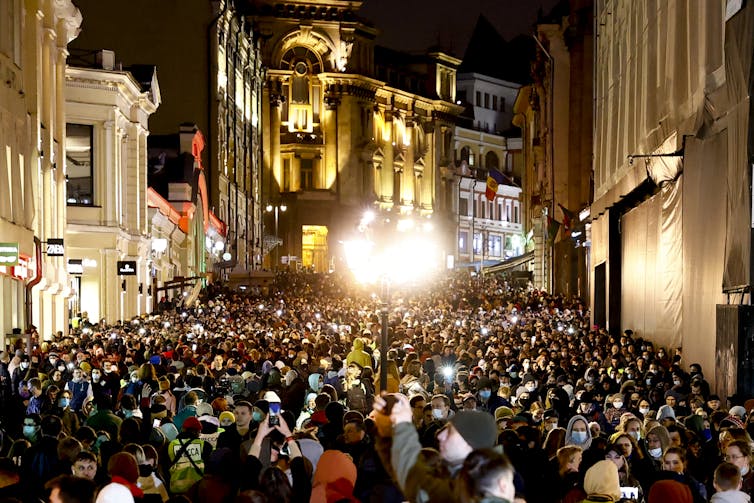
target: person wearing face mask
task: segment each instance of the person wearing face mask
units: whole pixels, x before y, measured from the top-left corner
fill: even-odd
[[[117,365],[115,363],[106,360],[102,364],[102,380],[104,383],[104,387],[111,398],[117,398],[120,390],[120,376]]]
[[[49,375],[53,370],[57,369],[57,364],[59,360],[59,356],[57,352],[50,352],[46,360],[42,366],[41,369],[44,374]]]
[[[32,366],[31,362],[27,356],[23,356],[18,367],[14,371],[12,376],[13,390],[19,390],[20,382],[27,382],[31,379],[38,376],[37,369]]]
[[[30,414],[25,417],[23,422],[22,429],[22,436],[32,444],[34,444],[38,441],[41,436],[40,431],[40,426],[39,426],[41,419],[38,414]]]
[[[528,393],[532,400],[536,400],[535,394],[537,390],[537,382],[532,374],[526,374],[522,379],[522,383],[516,390],[515,395],[517,399],[524,393]]]
[[[70,409],[71,394],[68,390],[63,390],[58,392],[54,398],[50,396],[51,403],[49,412],[61,418],[65,432],[72,433],[77,431],[81,424],[78,414]]]
[[[670,446],[670,439],[668,431],[664,426],[659,425],[652,428],[647,432],[645,441],[646,451],[653,465],[655,471],[660,471],[662,468],[662,455]]]
[[[498,385],[496,381],[494,381],[487,377],[482,377],[477,382],[477,391],[476,395],[477,399],[477,410],[483,410],[493,415],[498,408],[504,406],[508,406],[512,405],[508,402],[497,393],[498,389]]]
[[[586,450],[590,447],[592,439],[588,426],[588,422],[585,417],[577,414],[570,419],[567,426],[566,431],[565,445],[574,445]]]
[[[624,396],[620,393],[615,393],[608,401],[610,407],[605,412],[605,418],[611,427],[611,432],[618,426],[621,416],[628,411],[627,410],[624,405]]]
[[[65,389],[71,392],[71,402],[70,406],[72,410],[78,412],[81,408],[85,399],[89,398],[93,398],[93,391],[89,382],[84,379],[83,372],[79,367],[73,370],[73,378],[65,385]]]
[[[98,368],[93,368],[91,371],[91,380],[90,384],[92,388],[93,396],[96,398],[104,394],[107,394],[109,391],[106,386],[106,381],[103,381],[102,370]]]
[[[419,431],[420,440],[423,447],[428,447],[437,448],[438,444],[436,436],[439,431],[446,425],[448,420],[455,415],[450,406],[450,401],[446,394],[437,394],[432,397],[430,403],[432,410],[432,421],[422,427]]]

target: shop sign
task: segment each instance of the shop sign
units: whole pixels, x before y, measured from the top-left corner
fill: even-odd
[[[67,266],[67,270],[68,274],[75,275],[83,275],[83,259],[68,259]]]
[[[28,279],[31,260],[28,256],[19,256],[17,262],[15,266],[0,266],[0,274],[4,274],[9,276],[15,279],[24,280]]]
[[[118,275],[136,275],[136,261],[118,261],[117,264]]]
[[[19,256],[18,264],[12,268],[11,276],[17,279],[26,280],[29,276],[29,257]]]
[[[64,248],[64,240],[61,238],[49,238],[46,243],[46,254],[49,256],[64,256],[65,249]]]
[[[0,244],[0,266],[14,266],[18,264],[19,258],[19,244],[16,242],[4,242]]]

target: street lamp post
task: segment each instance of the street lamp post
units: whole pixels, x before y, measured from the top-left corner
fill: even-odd
[[[287,211],[287,206],[284,204],[275,204],[277,205],[268,204],[266,207],[266,211],[269,213],[274,212],[274,229],[276,242],[275,245],[275,264],[274,269],[277,270],[279,263],[279,251],[278,244],[279,236],[278,232],[279,218],[279,213]]]
[[[388,325],[389,321],[389,310],[390,302],[389,281],[386,277],[382,279],[381,320],[380,360],[380,390],[387,390],[387,369],[388,361],[389,333]]]
[[[370,228],[375,216],[373,212],[367,211],[358,226],[358,235],[353,239],[344,241],[344,254],[349,268],[358,282],[366,284],[381,284],[381,293],[379,301],[381,330],[380,351],[380,388],[384,391],[387,387],[387,374],[389,342],[389,316],[391,301],[391,285],[425,281],[434,273],[441,269],[440,250],[432,235],[433,227],[428,221],[419,226],[412,218],[404,218],[397,221],[394,227],[387,228],[384,224],[390,223],[389,218],[378,222],[375,229]]]

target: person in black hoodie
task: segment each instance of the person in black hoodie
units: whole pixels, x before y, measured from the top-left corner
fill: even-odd
[[[21,482],[26,495],[31,499],[35,497],[40,498],[44,496],[44,483],[62,472],[58,454],[58,437],[62,429],[62,420],[56,416],[47,416],[40,421],[41,438],[28,449],[23,455],[21,463]]]

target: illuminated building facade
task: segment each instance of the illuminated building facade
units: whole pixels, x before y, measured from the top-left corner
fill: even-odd
[[[491,265],[522,254],[525,248],[525,236],[523,231],[520,180],[514,173],[514,166],[522,160],[520,138],[511,138],[457,126],[454,139],[458,181],[458,229],[456,263],[461,264],[474,264],[477,269],[482,265]],[[488,200],[486,195],[488,169],[495,169],[504,175],[505,183],[499,184],[494,200]]]
[[[125,70],[114,70],[115,56],[111,51],[102,51],[95,56],[97,64],[72,57],[66,71],[65,97],[66,101],[67,211],[66,241],[68,270],[71,284],[69,315],[74,316],[85,311],[92,322],[103,319],[110,323],[151,311],[152,303],[148,291],[151,281],[149,223],[147,208],[147,139],[149,135],[148,120],[160,105],[161,98],[155,68],[149,65]]]
[[[87,21],[76,48],[106,47],[115,51],[119,59],[127,63],[147,61],[157,66],[163,100],[159,110],[150,121],[151,137],[173,134],[184,123],[195,124],[205,138],[204,157],[209,209],[227,224],[227,238],[220,256],[230,252],[230,260],[215,260],[214,254],[205,272],[211,276],[242,274],[261,266],[262,246],[261,166],[260,161],[261,149],[259,120],[263,73],[259,52],[259,40],[251,26],[235,9],[236,2],[229,0],[134,0],[114,16],[111,4],[98,0],[76,0]],[[122,36],[120,25],[128,25],[127,36]]]
[[[69,294],[64,247],[53,246],[53,255],[44,254],[48,239],[64,239],[66,219],[66,177],[64,80],[68,45],[78,34],[82,16],[71,0],[2,0],[0,4],[0,101],[0,237],[4,265],[0,265],[0,339],[15,329],[23,330],[33,323],[43,337],[67,328],[66,299]]]
[[[705,376],[723,397],[743,390],[729,380],[739,370],[750,367],[748,351],[736,351],[738,334],[728,334],[716,316],[716,304],[750,304],[752,227],[751,160],[752,146],[751,103],[754,19],[754,2],[710,2],[596,0],[596,21],[594,177],[594,202],[591,207],[591,300],[593,321],[616,333],[626,328],[665,347],[683,347],[683,362],[699,362],[705,370]],[[730,341],[715,340],[715,333],[733,337]]]
[[[514,104],[513,124],[521,129],[524,159],[523,192],[524,217],[532,236],[534,251],[533,269],[535,287],[565,295],[586,298],[589,292],[587,271],[588,243],[584,222],[579,221],[579,213],[590,204],[592,197],[591,171],[593,130],[592,106],[593,66],[592,0],[561,1],[549,14],[538,21],[536,29],[536,51],[531,69],[532,83],[521,88]],[[562,224],[559,228],[552,221]]]
[[[376,30],[358,19],[359,1],[312,2],[295,0],[286,2],[258,2],[247,12],[264,40],[263,59],[267,72],[262,104],[263,152],[263,197],[272,207],[285,205],[286,211],[279,214],[280,253],[268,254],[267,266],[296,265],[324,272],[340,265],[341,251],[338,243],[352,234],[366,209],[378,210],[382,217],[428,219],[442,236],[444,250],[454,254],[455,220],[453,216],[454,174],[452,167],[454,118],[462,109],[455,104],[455,73],[460,61],[439,51],[420,56],[411,56],[374,46]],[[269,242],[275,243],[273,215],[268,213],[265,230]],[[271,262],[276,255],[280,263]]]

